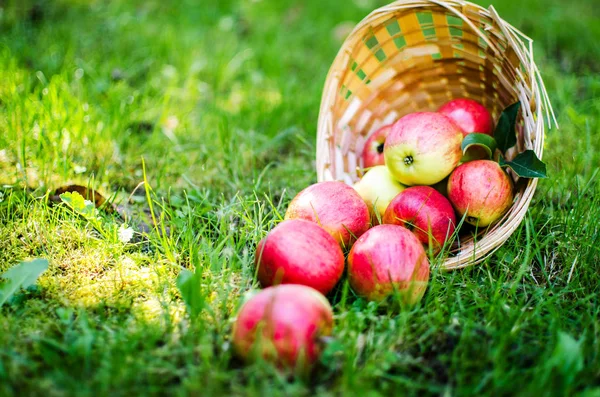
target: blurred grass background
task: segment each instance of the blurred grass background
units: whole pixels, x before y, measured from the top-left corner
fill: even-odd
[[[242,293],[253,286],[253,246],[278,220],[293,195],[316,178],[314,164],[316,126],[322,88],[328,69],[348,30],[384,1],[276,1],[258,0],[170,1],[2,0],[0,10],[0,272],[28,257],[46,256],[52,265],[37,289],[21,295],[16,302],[0,310],[0,395],[239,394],[392,394],[575,395],[597,396],[600,391],[600,338],[598,288],[600,284],[597,174],[600,144],[600,8],[597,1],[501,0],[492,3],[504,18],[535,40],[535,53],[561,128],[548,131],[545,155],[551,178],[541,181],[527,219],[499,252],[480,266],[459,272],[435,273],[422,305],[399,314],[380,310],[359,299],[341,302],[336,294],[336,342],[329,347],[317,375],[309,381],[290,379],[263,365],[244,366],[231,356],[228,340],[231,319]],[[91,184],[107,195],[123,201],[143,179],[142,156],[154,202],[172,232],[167,238],[156,232],[138,244],[123,244],[116,238],[101,238],[92,227],[63,206],[49,207],[41,197],[48,191],[70,183]],[[196,268],[206,305],[201,316],[189,319],[175,287],[175,278],[181,267]],[[102,224],[113,233],[119,225],[108,215]]]

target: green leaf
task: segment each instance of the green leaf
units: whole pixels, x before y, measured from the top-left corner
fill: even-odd
[[[44,259],[36,259],[32,261],[22,262],[17,265],[12,267],[2,274],[0,278],[7,280],[0,285],[0,307],[5,303],[21,288],[25,289],[34,284],[38,278],[48,267],[48,261]]]
[[[494,138],[486,134],[478,133],[473,133],[466,135],[462,142],[461,147],[463,154],[461,161],[463,163],[474,160],[487,159],[491,159],[497,147],[497,144]]]
[[[74,191],[75,192],[67,192],[60,195],[61,200],[74,210],[77,213],[87,218],[92,218],[96,216],[96,209],[93,203],[89,200],[85,200],[83,196],[79,193]]]
[[[505,108],[499,119],[494,133],[494,137],[497,143],[498,147],[503,153],[510,148],[516,145],[517,141],[515,126],[517,117],[521,103],[517,102]]]
[[[518,176],[526,178],[547,178],[546,168],[546,164],[541,161],[532,150],[526,150],[518,155],[511,161],[507,161],[501,156],[499,160],[499,165],[503,167],[509,166]]]
[[[584,339],[577,340],[567,333],[559,332],[556,345],[552,354],[549,358],[546,365],[551,368],[562,377],[565,383],[570,383],[584,368],[584,356],[582,348],[583,341]]]
[[[187,307],[190,315],[193,318],[197,317],[207,305],[206,304],[206,300],[202,290],[201,276],[200,276],[198,271],[193,273],[186,269],[183,269],[180,273],[177,279],[176,284]]]

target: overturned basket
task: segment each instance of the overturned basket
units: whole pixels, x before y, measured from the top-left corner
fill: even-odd
[[[358,179],[357,170],[362,166],[360,156],[367,138],[378,128],[414,111],[433,111],[452,98],[465,97],[477,100],[489,109],[496,121],[504,107],[521,100],[522,108],[517,124],[517,146],[505,154],[510,159],[523,150],[532,149],[542,159],[545,124],[544,116],[550,126],[554,117],[541,77],[533,59],[532,40],[502,19],[493,7],[486,9],[465,1],[401,0],[376,10],[360,22],[345,41],[330,70],[326,81],[319,115],[317,145],[317,166],[318,180],[342,180],[350,184]],[[524,217],[537,185],[537,179],[521,180],[513,175],[515,183],[515,202],[503,218],[475,241],[472,237],[459,242],[443,266],[449,270],[480,262],[502,245],[518,226]]]

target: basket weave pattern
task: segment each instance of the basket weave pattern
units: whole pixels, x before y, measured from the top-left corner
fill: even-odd
[[[466,1],[400,0],[374,11],[355,27],[342,46],[331,67],[324,88],[318,124],[317,149],[317,172],[319,181],[340,180],[352,185],[358,178],[358,171],[362,166],[360,156],[368,136],[382,126],[391,123],[406,114],[417,111],[434,111],[447,101],[461,97],[477,100],[489,110],[496,121],[504,107],[521,100],[522,109],[517,125],[517,146],[505,155],[509,159],[525,149],[532,149],[542,159],[545,124],[556,123],[542,79],[533,59],[532,40],[503,20],[493,7],[486,9]],[[506,241],[523,219],[537,184],[537,179],[520,181],[512,174],[515,184],[515,202],[505,216],[476,241],[472,238],[458,242],[443,266],[448,269],[463,267],[483,260]]]

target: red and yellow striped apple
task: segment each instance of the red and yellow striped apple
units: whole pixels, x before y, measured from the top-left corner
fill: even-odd
[[[406,189],[393,199],[387,209],[383,218],[383,223],[403,226],[412,231],[422,244],[429,246],[436,252],[440,250],[448,239],[453,235],[456,224],[456,219],[453,207],[447,198],[430,186],[415,186]]]
[[[413,233],[403,227],[395,225],[378,225],[368,231],[356,241],[348,256],[348,276],[350,285],[356,293],[370,300],[379,301],[397,293],[402,301],[409,304],[418,302],[424,294],[429,278],[429,262],[423,246]]]
[[[331,334],[333,326],[333,315],[331,306],[325,297],[312,288],[300,285],[288,284],[267,288],[259,292],[242,305],[233,326],[232,342],[236,352],[242,357],[248,360],[262,359],[276,364],[281,367],[293,368],[303,372],[310,368],[318,359],[322,350],[320,338]]]
[[[493,121],[490,113],[484,106],[475,100],[464,98],[458,98],[448,102],[439,108],[438,112],[446,116],[454,122],[462,131],[465,136],[471,133],[481,133],[493,136]]]
[[[401,118],[393,125],[385,143],[384,152],[386,165],[396,180],[405,185],[431,185],[437,183],[449,175],[458,164],[462,156],[461,144],[463,135],[459,128],[445,116],[439,113],[429,112],[418,112],[409,114]]]
[[[257,274],[260,282],[264,287],[280,284],[302,284],[313,288],[324,294],[328,293],[336,284],[342,276],[344,269],[344,256],[340,247],[333,237],[315,223],[303,220],[296,219],[283,221],[272,230],[259,243],[256,250],[255,262],[258,269]]]
[[[342,182],[329,181],[314,184],[301,191],[291,202],[285,215],[285,219],[302,219],[318,223],[322,227],[338,241],[342,247],[348,247],[370,227],[370,214],[367,205],[357,192],[350,186]]]
[[[370,135],[366,142],[362,153],[363,165],[364,168],[368,168],[385,164],[384,153],[384,144],[392,125],[390,124],[380,128]]]
[[[487,226],[498,220],[511,206],[514,198],[512,181],[507,173],[496,162],[489,160],[478,160],[465,163],[456,168],[448,180],[448,196],[453,206],[461,217],[466,214],[465,221],[473,225],[482,226]]]

